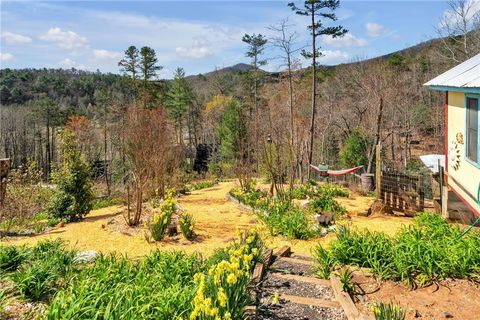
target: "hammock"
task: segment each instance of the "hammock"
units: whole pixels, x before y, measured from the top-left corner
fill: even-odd
[[[321,175],[325,175],[325,172],[327,176],[339,176],[353,173],[357,171],[362,168],[363,168],[363,166],[359,166],[352,168],[340,170],[327,170],[326,172],[313,165],[310,164],[310,167],[321,174]]]

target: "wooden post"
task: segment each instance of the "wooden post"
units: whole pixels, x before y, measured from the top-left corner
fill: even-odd
[[[440,193],[441,207],[442,217],[446,219],[450,218],[449,217],[448,208],[448,186],[446,182],[444,169],[443,168],[440,164],[440,159],[438,162],[439,179],[440,185]]]
[[[376,146],[376,192],[376,196],[377,200],[380,200],[381,198],[381,146],[379,142]]]
[[[4,159],[0,159],[0,207],[2,207],[4,203],[4,201],[6,194],[6,189],[8,176],[10,169],[11,160],[8,158]]]

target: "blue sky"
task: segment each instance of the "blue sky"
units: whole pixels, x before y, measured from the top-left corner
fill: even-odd
[[[94,71],[98,69],[103,72],[119,72],[117,64],[128,45],[150,46],[156,50],[160,65],[164,66],[159,77],[169,78],[177,66],[183,67],[187,74],[196,74],[210,71],[217,67],[229,66],[240,62],[249,62],[244,53],[245,45],[241,40],[244,33],[260,33],[270,36],[274,34],[266,27],[288,17],[292,31],[298,32],[297,45],[302,46],[308,44],[309,40],[305,17],[297,16],[287,7],[287,1],[64,1],[1,1],[1,36],[0,59],[1,67],[19,68],[30,67],[68,68],[72,67]],[[337,22],[349,30],[348,35],[338,41],[327,38],[319,40],[325,55],[320,62],[329,65],[382,55],[435,37],[435,25],[448,8],[445,1],[351,1],[342,1],[337,14],[339,18]],[[280,69],[279,60],[271,60],[266,68],[271,71]],[[266,58],[279,55],[272,47],[266,51]]]

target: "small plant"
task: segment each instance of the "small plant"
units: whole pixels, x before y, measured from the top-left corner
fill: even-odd
[[[343,268],[338,271],[338,274],[340,281],[343,290],[351,296],[353,296],[356,292],[356,286],[354,282],[352,281],[353,273],[352,271],[347,268]]]
[[[183,213],[179,220],[180,228],[182,233],[186,239],[190,240],[194,239],[195,236],[194,229],[195,222],[192,215],[187,213]]]
[[[166,196],[163,202],[161,203],[159,209],[161,210],[155,212],[153,217],[153,221],[150,225],[150,230],[152,238],[156,241],[162,240],[170,223],[171,223],[173,214],[175,214],[176,210],[176,201],[174,197],[172,191],[168,191]]]
[[[373,305],[372,304],[371,309],[373,312],[376,320],[404,320],[406,315],[406,311],[401,308],[401,307],[394,303],[384,304],[386,303],[381,302],[379,306]]]
[[[323,248],[321,244],[319,244],[315,247],[314,252],[314,256],[316,260],[317,272],[317,276],[322,279],[328,279],[330,278],[330,274],[332,271],[335,265],[335,260],[333,256],[331,255],[329,251],[324,248]]]

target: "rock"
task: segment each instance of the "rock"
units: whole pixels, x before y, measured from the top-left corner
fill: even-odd
[[[81,251],[76,254],[73,260],[73,263],[77,264],[81,264],[92,263],[98,258],[99,254],[97,251],[93,250],[90,250],[86,251]]]
[[[57,228],[61,228],[65,227],[65,223],[63,221],[59,222],[56,226]]]
[[[443,311],[445,312],[441,312],[443,313],[441,314],[443,318],[453,318],[454,316],[450,313],[447,311]]]

